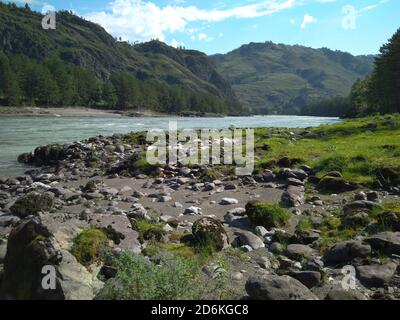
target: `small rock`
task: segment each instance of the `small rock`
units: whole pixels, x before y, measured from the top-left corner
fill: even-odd
[[[246,209],[244,208],[234,208],[236,209],[232,209],[228,211],[228,214],[231,214],[237,216],[244,216],[246,213]]]
[[[200,215],[202,214],[201,210],[203,210],[199,207],[192,206],[188,208],[184,211],[185,216],[186,215]]]
[[[232,205],[237,204],[240,202],[236,199],[232,198],[223,198],[222,200],[221,198],[220,205]]]
[[[261,226],[257,226],[255,229],[255,234],[263,238],[269,233],[265,227]]]
[[[265,246],[264,241],[251,232],[243,230],[239,230],[241,231],[236,231],[235,234],[238,238],[237,237],[239,245],[240,246],[248,245],[250,246],[255,250],[260,248],[264,248]]]

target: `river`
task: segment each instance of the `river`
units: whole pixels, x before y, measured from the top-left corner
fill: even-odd
[[[239,128],[278,127],[297,128],[314,127],[323,124],[331,124],[341,121],[337,118],[313,117],[287,116],[264,116],[242,117],[207,118],[152,117],[137,118],[104,116],[98,117],[58,117],[6,116],[0,118],[0,177],[19,175],[25,171],[26,167],[17,163],[16,159],[19,154],[31,151],[38,146],[53,143],[65,143],[77,141],[99,135],[111,135],[115,133],[125,133],[160,128],[168,128],[169,121],[178,121],[178,129],[203,128],[216,128],[221,129],[228,128],[232,125]]]

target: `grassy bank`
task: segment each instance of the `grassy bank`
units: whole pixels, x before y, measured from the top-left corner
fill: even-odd
[[[259,167],[273,166],[272,160],[277,160],[286,156],[296,163],[308,165],[317,171],[317,176],[322,176],[330,171],[339,171],[347,179],[361,184],[372,185],[377,179],[390,180],[397,183],[400,175],[400,115],[379,116],[345,121],[334,125],[325,125],[307,130],[299,130],[292,132],[286,129],[256,129],[256,147],[257,163]]]

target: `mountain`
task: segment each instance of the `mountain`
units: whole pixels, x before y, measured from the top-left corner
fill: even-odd
[[[161,42],[157,41],[134,45],[116,40],[99,25],[85,20],[67,11],[58,12],[56,30],[44,30],[41,26],[42,14],[30,10],[28,6],[21,8],[13,4],[5,4],[0,2],[0,50],[7,55],[14,54],[22,54],[40,63],[54,56],[61,58],[64,62],[73,64],[95,73],[99,79],[107,79],[112,72],[122,72],[131,74],[140,80],[155,80],[165,85],[183,88],[192,92],[208,94],[219,98],[225,101],[236,101],[235,94],[230,85],[218,72],[212,60],[203,53],[197,51],[172,48]]]
[[[232,85],[234,90],[240,101],[249,106],[256,112],[265,113],[278,113],[291,114],[298,113],[300,108],[308,104],[339,96],[347,96],[356,80],[363,77],[371,72],[373,68],[374,56],[354,56],[348,53],[326,49],[314,49],[297,45],[293,46],[268,42],[263,43],[250,43],[226,54],[219,54],[211,57],[217,66],[219,71]]]

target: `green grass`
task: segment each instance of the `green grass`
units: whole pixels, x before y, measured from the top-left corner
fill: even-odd
[[[290,215],[285,209],[281,208],[279,204],[271,204],[259,201],[250,201],[246,206],[246,212],[250,220],[254,225],[258,226],[262,226],[266,228],[279,227],[284,225],[290,220]]]
[[[362,230],[348,227],[343,225],[341,220],[339,216],[334,216],[332,217],[328,217],[324,218],[323,222],[320,228],[321,232],[320,235],[320,239],[318,240],[319,248],[319,253],[324,254],[329,247],[338,242],[350,240],[361,233],[362,233]]]
[[[165,225],[165,223],[161,223],[150,221],[143,219],[138,219],[137,221],[136,219],[136,224],[139,234],[140,238],[143,240],[153,240],[160,241],[163,236],[167,234],[166,233],[163,229]]]
[[[186,260],[179,260],[172,262],[163,262],[159,266],[145,259],[145,257],[126,252],[124,252],[113,260],[113,265],[117,270],[117,274],[116,279],[119,283],[118,287],[111,286],[107,286],[100,292],[100,296],[104,299],[119,300],[180,300],[193,298],[194,292],[194,283],[198,270]]]
[[[313,224],[311,220],[311,218],[307,217],[302,217],[296,227],[297,230],[302,231],[307,231],[313,229]]]
[[[267,145],[271,148],[266,152],[257,147],[257,163],[259,167],[271,160],[276,160],[286,156],[290,158],[300,158],[301,162],[310,166],[318,171],[318,176],[321,177],[331,170],[340,171],[346,180],[370,186],[375,180],[384,167],[384,179],[390,176],[392,183],[400,174],[400,165],[399,161],[400,151],[400,115],[395,115],[372,117],[362,119],[345,121],[334,125],[326,125],[310,130],[316,137],[305,138],[295,141],[285,137],[283,129],[280,133],[275,133],[269,129],[256,129],[256,147]],[[371,129],[371,124],[376,125],[376,129]]]
[[[94,228],[89,228],[84,230],[74,239],[73,244],[71,250],[71,254],[75,256],[79,263],[87,267],[94,263],[99,262],[104,259],[106,255],[109,248],[108,245],[108,239],[106,233],[102,230]]]

